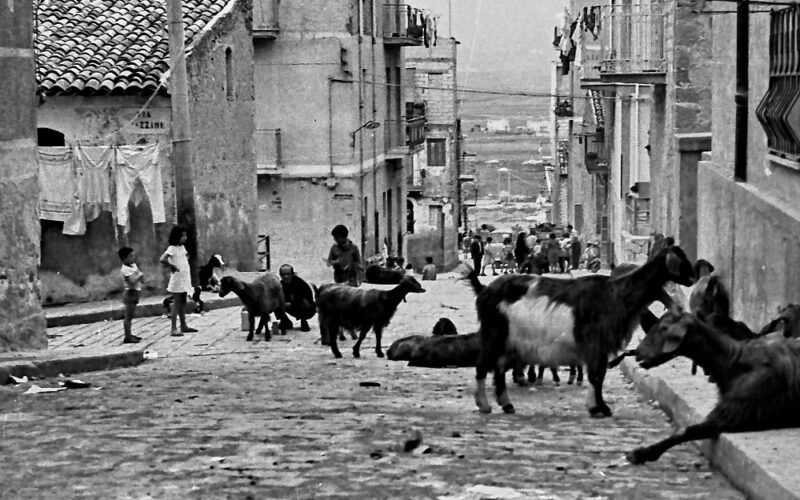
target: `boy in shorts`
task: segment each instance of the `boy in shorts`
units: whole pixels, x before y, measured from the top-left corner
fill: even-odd
[[[132,320],[134,316],[136,307],[139,301],[141,290],[141,286],[144,281],[144,275],[139,269],[135,261],[136,257],[133,249],[129,247],[123,247],[118,251],[118,255],[122,263],[121,271],[124,282],[123,302],[125,306],[124,321],[123,320],[124,334],[124,338],[123,343],[127,344],[132,343],[139,343],[141,338],[131,333]]]

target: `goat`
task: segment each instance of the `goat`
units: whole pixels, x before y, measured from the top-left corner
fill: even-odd
[[[432,332],[432,336],[445,336],[458,335],[457,329],[453,322],[449,318],[441,317],[434,326]]]
[[[594,392],[594,400],[588,404],[591,417],[607,417],[613,414],[602,398],[602,386],[607,368],[609,354],[619,351],[629,342],[641,310],[664,294],[663,287],[669,280],[688,287],[694,277],[692,265],[678,246],[672,246],[664,249],[648,262],[629,274],[616,278],[595,275],[572,279],[561,279],[509,274],[497,279],[479,291],[476,302],[480,324],[481,348],[476,367],[476,384],[475,400],[480,412],[492,411],[486,396],[485,379],[491,369],[494,373],[494,383],[497,402],[507,414],[515,411],[507,393],[503,369],[509,357],[530,364],[553,366],[587,364],[588,378]]]
[[[783,336],[786,338],[796,338],[800,337],[800,305],[796,304],[789,304],[779,310],[779,316],[763,327],[757,335],[761,336],[776,331],[779,325],[783,324]]]
[[[636,359],[643,368],[648,369],[664,363],[678,356],[686,356],[699,364],[716,381],[720,398],[715,407],[701,423],[682,428],[669,437],[652,445],[631,450],[625,457],[632,463],[637,464],[656,460],[671,447],[689,441],[718,437],[723,432],[747,432],[800,426],[800,342],[764,339],[737,341],[725,332],[718,331],[706,324],[694,315],[674,309],[667,312],[647,334],[637,348]]]
[[[370,329],[374,330],[376,338],[376,355],[382,358],[381,339],[383,330],[389,323],[395,313],[400,302],[405,300],[407,293],[424,293],[425,291],[417,280],[412,276],[405,276],[398,285],[389,290],[368,290],[356,288],[341,284],[327,284],[320,287],[317,294],[317,305],[319,322],[323,339],[327,338],[330,344],[331,350],[336,358],[342,357],[337,345],[337,333],[340,327],[352,330],[360,327],[360,335],[353,347],[353,354],[356,358],[360,357],[360,346]]]
[[[270,272],[258,277],[251,283],[246,283],[234,276],[225,276],[220,281],[219,296],[223,297],[231,292],[235,293],[240,299],[248,312],[249,326],[249,331],[246,341],[252,341],[254,337],[254,324],[256,315],[261,317],[255,334],[260,336],[261,330],[265,329],[265,341],[271,340],[270,328],[265,328],[271,313],[274,313],[278,320],[287,320],[285,313],[285,301],[280,281],[278,277]],[[286,329],[280,326],[280,335],[285,335]]]
[[[377,264],[372,264],[366,267],[365,275],[367,283],[376,284],[399,284],[406,273],[402,269],[390,268],[385,268]]]
[[[430,336],[415,335],[399,339],[392,344],[387,353],[388,359],[394,361],[409,361],[408,366],[433,368],[474,367],[480,350],[480,339],[477,332],[464,335]]]
[[[203,312],[204,308],[204,303],[201,299],[201,291],[217,291],[219,287],[219,283],[220,279],[215,270],[225,267],[224,261],[221,255],[215,253],[204,266],[199,266],[198,273],[199,286],[195,286],[192,299],[195,303],[195,313],[199,314]],[[170,313],[173,301],[173,296],[165,298],[162,303],[168,316]]]

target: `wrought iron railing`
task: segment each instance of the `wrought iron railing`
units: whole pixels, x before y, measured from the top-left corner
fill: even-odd
[[[666,73],[667,67],[665,44],[670,11],[667,3],[659,0],[629,4],[616,4],[604,7],[601,24],[602,54],[600,74],[623,74]]]

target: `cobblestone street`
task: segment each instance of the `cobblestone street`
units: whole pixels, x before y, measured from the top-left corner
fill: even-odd
[[[474,371],[420,369],[374,357],[374,336],[367,336],[360,360],[352,358],[350,339],[343,343],[344,359],[335,360],[327,347],[319,346],[316,320],[308,334],[294,330],[269,342],[245,343],[238,308],[228,308],[190,319],[201,332],[178,340],[164,335],[169,327],[167,318],[137,319],[133,328],[160,357],[138,367],[79,375],[100,389],[75,389],[50,394],[22,395],[29,384],[0,387],[0,451],[5,459],[0,477],[5,498],[446,498],[450,499],[495,498],[742,498],[691,445],[677,446],[656,463],[634,468],[623,460],[624,451],[667,435],[671,428],[664,414],[644,401],[615,369],[607,377],[606,394],[615,416],[604,420],[590,419],[584,407],[586,387],[555,386],[547,373],[543,387],[510,389],[518,414],[476,414],[472,394]],[[424,283],[428,293],[409,296],[386,331],[384,348],[401,336],[428,332],[439,317],[449,316],[464,334],[476,328],[473,293],[463,284],[450,279]],[[98,326],[49,329],[52,340],[76,337],[76,328],[84,328],[86,336],[104,334],[114,345],[121,340],[121,322],[108,322]],[[402,447],[419,432],[422,443],[409,453]],[[37,384],[55,387],[57,380],[44,380]]]

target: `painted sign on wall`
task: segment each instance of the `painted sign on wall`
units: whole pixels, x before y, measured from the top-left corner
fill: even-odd
[[[131,110],[130,116],[134,120],[124,128],[131,133],[147,135],[157,135],[168,134],[171,126],[171,110],[166,108],[155,108],[141,111],[134,119],[134,113],[138,110]]]

